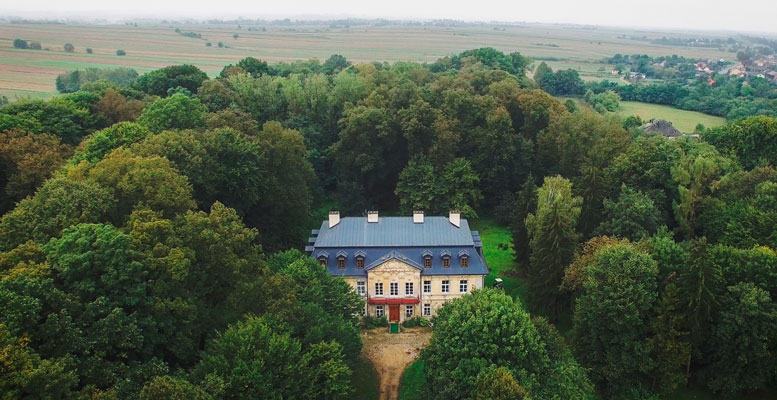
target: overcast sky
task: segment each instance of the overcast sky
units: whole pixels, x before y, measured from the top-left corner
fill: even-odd
[[[81,16],[119,18],[149,16],[162,18],[183,17],[210,18],[232,17],[259,18],[324,18],[357,17],[403,19],[454,19],[470,21],[513,21],[592,24],[598,25],[715,30],[759,31],[777,34],[777,0],[538,0],[472,0],[468,1],[446,0],[243,0],[36,0],[9,1],[0,3],[0,14],[28,17],[69,18]]]

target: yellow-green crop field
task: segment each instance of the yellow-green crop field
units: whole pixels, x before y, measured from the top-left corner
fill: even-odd
[[[575,68],[587,81],[606,78],[611,66],[602,63],[603,59],[618,53],[660,55],[678,54],[690,57],[733,58],[734,54],[711,48],[699,48],[656,45],[644,40],[626,39],[631,37],[650,38],[674,35],[669,32],[578,26],[527,24],[509,26],[488,24],[457,27],[414,25],[352,25],[348,27],[310,24],[269,25],[183,24],[122,24],[100,25],[44,24],[0,24],[0,93],[12,100],[25,97],[43,98],[55,95],[55,78],[62,72],[90,67],[133,67],[141,73],[172,64],[189,63],[196,65],[213,77],[223,66],[250,55],[270,62],[316,59],[323,60],[336,52],[354,62],[371,61],[405,61],[428,62],[469,49],[488,46],[507,52],[517,51],[537,59],[546,60],[552,68]],[[43,50],[22,50],[13,48],[12,43],[15,38],[41,42]],[[176,33],[176,27],[184,32],[196,32],[203,38],[192,38]],[[68,53],[63,50],[64,43],[73,43],[76,52]],[[117,49],[126,50],[126,56],[116,56]],[[93,54],[86,54],[86,48],[92,48]],[[217,46],[218,42],[226,44],[222,49]]]

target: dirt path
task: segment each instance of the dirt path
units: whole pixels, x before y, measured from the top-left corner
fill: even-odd
[[[379,375],[380,400],[397,400],[399,383],[404,371],[419,355],[421,350],[428,344],[431,337],[431,330],[427,328],[404,328],[400,334],[389,334],[386,328],[379,328],[361,332],[364,345],[362,353],[373,364]]]

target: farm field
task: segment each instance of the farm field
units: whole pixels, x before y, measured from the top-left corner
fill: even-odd
[[[688,57],[733,58],[734,54],[715,49],[657,45],[647,42],[651,38],[666,36],[667,32],[614,28],[532,24],[496,25],[488,24],[451,27],[424,25],[352,25],[348,27],[304,23],[249,25],[207,24],[125,24],[103,25],[37,24],[0,24],[0,93],[12,100],[26,97],[41,98],[55,96],[55,77],[62,72],[90,67],[133,67],[140,73],[173,64],[193,63],[213,77],[225,66],[247,56],[252,56],[271,62],[317,59],[323,60],[333,53],[341,54],[351,61],[405,61],[432,62],[441,57],[474,48],[488,46],[507,52],[517,51],[547,63],[553,68],[574,68],[587,80],[598,80],[608,77],[611,66],[601,63],[601,59],[618,53],[660,55],[680,54]],[[21,50],[11,47],[15,38],[40,42],[44,50]],[[177,27],[180,31],[200,34],[201,38],[186,37],[176,32]],[[75,53],[63,52],[64,43],[72,43],[75,47]],[[126,50],[127,56],[116,56],[117,49]],[[87,54],[85,48],[93,48],[93,54]],[[626,37],[644,38],[637,41]],[[226,47],[217,47],[221,41]]]
[[[656,118],[668,120],[680,131],[686,133],[693,133],[697,124],[701,123],[707,128],[715,127],[725,124],[725,118],[692,111],[682,110],[669,106],[627,101],[620,102],[621,109],[617,112],[624,118],[631,115],[638,115],[645,121]]]

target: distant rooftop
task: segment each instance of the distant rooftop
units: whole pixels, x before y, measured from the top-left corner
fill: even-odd
[[[323,221],[315,242],[315,248],[330,247],[418,247],[441,246],[475,246],[473,237],[466,219],[461,219],[460,228],[450,222],[448,217],[436,216],[427,216],[422,223],[414,223],[413,217],[385,217],[381,216],[376,223],[371,223],[364,217],[344,217],[330,230],[328,221]]]

